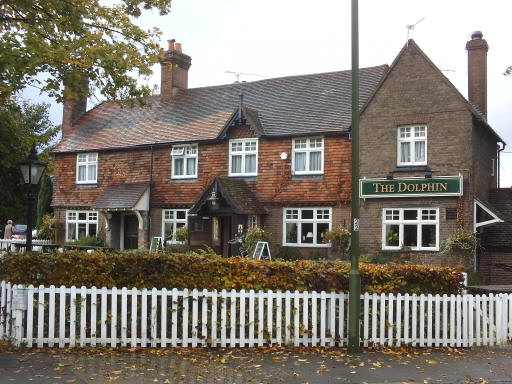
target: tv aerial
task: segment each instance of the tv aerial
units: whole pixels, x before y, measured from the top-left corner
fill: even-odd
[[[406,24],[407,37],[407,41],[409,41],[409,39],[410,31],[414,30],[416,25],[420,23],[421,21],[425,20],[425,17],[424,17],[420,19],[420,20],[413,24]]]
[[[266,76],[255,74],[240,72],[239,72],[227,70],[224,72],[227,74],[231,74],[236,75],[236,79],[235,83],[240,83],[240,75],[248,76],[252,76],[261,78],[265,78]]]

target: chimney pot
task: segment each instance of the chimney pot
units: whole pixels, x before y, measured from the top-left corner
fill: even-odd
[[[176,51],[180,52],[181,54],[182,50],[182,44],[180,43],[175,43],[174,47]]]
[[[483,33],[480,31],[474,31],[471,36],[472,41],[473,40],[482,39],[483,37]]]
[[[175,39],[170,39],[172,40],[168,40],[168,50],[170,50],[170,51],[175,49]]]

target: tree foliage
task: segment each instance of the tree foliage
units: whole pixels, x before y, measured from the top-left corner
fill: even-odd
[[[43,220],[46,215],[52,212],[51,207],[52,194],[53,188],[51,178],[46,171],[42,177],[40,183],[40,187],[37,199],[36,216],[36,228],[40,228],[43,224]]]
[[[54,126],[49,117],[48,104],[30,104],[24,101],[19,105],[11,101],[0,104],[0,184],[3,188],[0,188],[0,225],[5,223],[9,218],[15,221],[24,221],[26,217],[26,203],[27,191],[26,187],[22,182],[18,166],[19,162],[27,158],[33,145],[43,150],[53,140],[59,131],[59,127]],[[50,151],[43,151],[40,156],[43,161],[50,162]],[[51,164],[49,169],[51,173]]]
[[[504,75],[508,76],[506,75],[512,75],[512,66],[510,66],[505,70]]]
[[[139,17],[143,10],[156,9],[163,15],[169,13],[171,0],[121,0],[113,5],[107,5],[101,0],[3,0],[0,4],[0,93],[0,103],[11,99],[19,91],[29,85],[33,85],[62,101],[61,83],[66,79],[72,93],[77,94],[85,91],[89,96],[92,91],[83,89],[85,84],[76,76],[69,76],[70,73],[80,73],[89,78],[91,85],[104,97],[110,100],[136,98],[141,101],[152,92],[148,86],[142,86],[137,83],[137,77],[151,74],[151,65],[158,61],[160,51],[158,41],[160,32],[156,29],[144,30],[133,23],[133,19]],[[37,74],[46,73],[47,77],[43,80]]]

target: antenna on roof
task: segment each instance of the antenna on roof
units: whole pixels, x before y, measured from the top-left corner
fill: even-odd
[[[261,77],[259,78],[264,78],[267,76],[262,75],[247,73],[233,71],[227,70],[224,72],[227,74],[232,74],[236,75],[236,79],[235,83],[240,83],[240,75],[250,76]]]
[[[410,31],[414,30],[415,26],[421,22],[421,21],[425,20],[425,17],[422,18],[414,24],[410,25],[411,24],[406,24],[407,38],[407,45],[409,40]]]

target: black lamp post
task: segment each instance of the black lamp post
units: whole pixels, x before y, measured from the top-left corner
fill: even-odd
[[[35,204],[35,195],[36,187],[40,180],[47,164],[39,160],[34,145],[27,160],[21,162],[19,166],[23,177],[24,183],[28,185],[28,200],[26,244],[26,251],[32,251],[32,218],[33,208]]]

